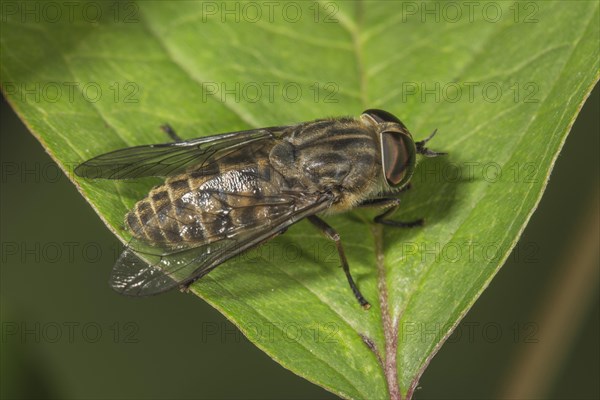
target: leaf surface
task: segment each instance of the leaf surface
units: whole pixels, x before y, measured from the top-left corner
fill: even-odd
[[[424,14],[422,3],[364,2],[229,3],[193,2],[94,3],[101,15],[94,19],[80,10],[53,21],[32,19],[18,10],[3,8],[1,47],[2,90],[29,128],[69,176],[112,231],[125,241],[129,238],[122,228],[123,215],[158,181],[152,180],[130,181],[88,181],[72,176],[75,165],[96,155],[127,146],[166,142],[158,126],[169,122],[184,139],[263,126],[282,125],[329,116],[358,115],[366,108],[381,108],[397,115],[419,141],[437,127],[440,131],[429,146],[450,156],[420,162],[413,181],[413,189],[402,196],[403,206],[394,218],[405,220],[426,217],[424,228],[402,230],[372,225],[373,212],[359,211],[325,218],[340,234],[356,281],[373,306],[367,313],[359,308],[340,268],[335,247],[306,222],[299,222],[284,235],[221,266],[194,286],[192,291],[213,305],[242,330],[255,344],[288,369],[346,398],[411,397],[425,367],[507,258],[538,203],[555,160],[580,107],[598,78],[598,2],[482,3],[470,11],[463,7],[458,19],[444,3],[430,3],[437,14]]]

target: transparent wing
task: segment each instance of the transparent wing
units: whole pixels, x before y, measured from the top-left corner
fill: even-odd
[[[193,168],[197,169],[207,165],[219,158],[240,149],[249,144],[276,138],[288,127],[282,126],[235,132],[205,137],[188,141],[171,143],[139,146],[122,149],[100,155],[81,164],[75,169],[75,173],[79,176],[92,179],[98,178],[111,179],[129,179],[153,176],[164,177],[181,173]]]
[[[153,247],[138,239],[133,239],[117,261],[111,276],[111,286],[118,292],[126,295],[141,296],[157,294],[181,285],[190,283],[200,278],[225,261],[248,249],[268,240],[279,234],[291,225],[305,217],[319,212],[325,209],[331,200],[331,196],[316,196],[311,198],[296,192],[290,192],[275,196],[261,197],[255,204],[247,207],[261,207],[263,215],[270,215],[268,224],[263,218],[255,219],[251,222],[230,225],[226,235],[219,235],[207,238],[206,243],[184,242],[171,249]],[[243,200],[246,204],[249,200],[245,195]]]

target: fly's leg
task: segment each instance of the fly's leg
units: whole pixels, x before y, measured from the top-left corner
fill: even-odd
[[[358,207],[367,208],[383,208],[398,207],[400,203],[400,200],[396,198],[376,198],[374,199],[369,199],[364,201],[358,205]]]
[[[334,241],[338,252],[343,269],[354,295],[364,310],[367,310],[371,307],[368,301],[364,297],[358,288],[350,273],[349,267],[341,242],[339,234],[323,220],[316,216],[310,216],[306,218],[325,235],[329,239]]]
[[[183,140],[175,131],[169,124],[165,124],[161,126],[161,129],[175,142],[183,142]]]
[[[407,222],[391,220],[385,218],[391,216],[399,207],[398,203],[379,215],[374,218],[374,222],[388,226],[398,227],[403,228],[411,228],[425,225],[424,224],[424,220],[423,218],[412,221]]]
[[[406,222],[385,219],[392,215],[399,208],[400,200],[396,198],[379,198],[377,199],[371,199],[364,202],[359,205],[361,207],[374,207],[389,208],[385,211],[374,218],[374,222],[389,226],[405,228],[410,228],[424,225],[424,219],[420,219],[412,221]]]

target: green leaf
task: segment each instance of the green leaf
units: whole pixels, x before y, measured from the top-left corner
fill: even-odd
[[[36,137],[71,178],[110,229],[124,241],[129,237],[121,228],[124,215],[157,181],[122,182],[88,181],[72,176],[73,167],[87,158],[122,147],[167,141],[159,126],[167,121],[184,139],[254,127],[281,125],[329,116],[357,115],[366,108],[383,108],[400,117],[419,141],[437,127],[440,131],[429,147],[450,153],[447,157],[422,161],[396,219],[426,218],[427,226],[406,231],[371,224],[373,213],[360,211],[325,218],[340,233],[355,279],[373,306],[367,313],[358,306],[340,269],[335,248],[306,222],[299,222],[284,235],[223,265],[193,286],[194,293],[214,305],[257,345],[283,366],[344,398],[411,397],[427,364],[505,261],[540,199],[555,160],[580,107],[598,78],[599,2],[478,3],[472,7],[456,3],[370,2],[219,3],[211,2],[76,3],[72,13],[59,4],[59,17],[41,3],[25,2],[2,3],[1,76],[3,92]]]

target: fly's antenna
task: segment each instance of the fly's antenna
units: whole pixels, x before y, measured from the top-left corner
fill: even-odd
[[[427,142],[431,140],[435,135],[437,133],[437,129],[435,129],[427,138],[421,141],[415,143],[416,147],[417,153],[421,154],[427,157],[435,157],[444,155],[448,154],[444,152],[436,152],[426,148],[425,146]]]

